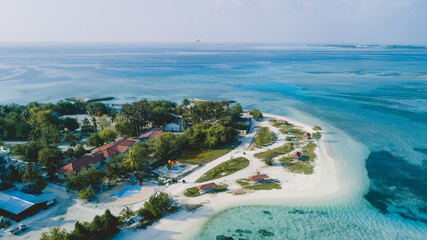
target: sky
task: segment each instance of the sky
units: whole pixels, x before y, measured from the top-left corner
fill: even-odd
[[[0,42],[193,42],[198,38],[201,42],[284,43],[330,43],[427,44],[427,0],[153,0],[149,1],[145,0],[0,0]]]

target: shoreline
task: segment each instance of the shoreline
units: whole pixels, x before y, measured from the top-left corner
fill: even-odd
[[[336,156],[330,156],[327,150],[327,144],[326,139],[331,140],[326,136],[322,136],[322,139],[315,141],[317,145],[315,152],[317,156],[314,169],[314,173],[310,175],[296,174],[285,171],[283,167],[274,171],[278,171],[285,172],[282,182],[282,189],[278,189],[265,191],[256,191],[240,195],[235,195],[228,193],[213,194],[208,194],[195,198],[175,198],[182,204],[193,204],[202,203],[202,206],[190,212],[182,209],[175,213],[167,216],[143,231],[122,230],[114,239],[125,239],[133,236],[144,239],[193,239],[199,235],[211,218],[228,209],[241,206],[260,206],[264,205],[275,206],[292,206],[293,201],[298,200],[298,205],[305,201],[309,202],[318,199],[327,199],[339,195],[342,191],[343,187],[340,182],[337,165],[339,161]],[[230,156],[239,157],[243,148],[244,144],[240,144],[236,149],[204,166],[203,168],[209,169]],[[292,123],[301,127],[305,130],[312,132],[312,127],[294,119],[283,116],[263,113],[268,118],[285,119]],[[177,183],[164,190],[164,191],[175,196],[185,190],[190,184]],[[247,168],[223,178],[214,180],[218,182],[241,175],[249,173],[252,169],[248,166]],[[279,139],[268,148],[274,148],[283,145],[283,139]],[[197,179],[201,174],[195,174],[195,176],[190,175],[184,178],[187,182],[191,182],[191,179]],[[266,150],[264,149],[257,149],[251,152],[254,153]],[[262,160],[256,159],[257,163]],[[270,169],[269,174],[274,172]]]

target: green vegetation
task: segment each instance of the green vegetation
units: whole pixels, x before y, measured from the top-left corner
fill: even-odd
[[[316,147],[316,144],[312,142],[309,143],[301,150],[302,156],[300,161],[295,161],[290,157],[284,157],[279,160],[279,161],[283,163],[283,166],[289,170],[289,171],[294,173],[311,174],[314,172],[314,168],[313,164],[316,157],[314,151]]]
[[[319,139],[320,139],[322,135],[320,134],[322,133],[316,132],[314,133],[312,133],[312,138]]]
[[[138,210],[138,214],[145,217],[147,219],[155,219],[160,217],[165,213],[170,212],[173,208],[173,200],[171,196],[165,193],[162,192],[158,194],[151,196],[148,201],[144,203],[144,207]]]
[[[99,116],[97,117],[104,115],[104,114],[108,114],[110,111],[106,106],[104,103],[100,102],[92,102],[88,104],[87,103],[86,112],[91,116]]]
[[[293,143],[289,143],[280,147],[255,154],[254,156],[263,160],[267,165],[271,166],[273,163],[273,158],[277,157],[277,156],[286,154],[294,150]]]
[[[185,196],[190,197],[197,197],[201,195],[199,189],[196,187],[190,187],[192,188],[187,188],[184,194]]]
[[[281,189],[281,185],[279,183],[273,182],[269,182],[271,183],[257,184],[244,186],[245,189],[256,190],[266,190],[277,189]]]
[[[222,163],[216,166],[207,172],[197,180],[195,181],[198,182],[203,182],[208,181],[226,176],[236,172],[247,167],[249,164],[249,160],[243,157],[238,157],[240,158],[235,158]]]
[[[182,162],[184,162],[192,164],[205,164],[226,154],[232,150],[233,148],[230,146],[226,146],[222,147],[213,149],[199,149],[193,150],[185,149],[181,149],[175,152],[168,156],[169,159],[176,159]]]
[[[270,119],[269,122],[273,123],[277,123],[278,121],[275,119]]]
[[[76,240],[80,239],[91,240],[100,240],[111,239],[116,234],[120,231],[119,226],[119,218],[111,214],[108,208],[102,216],[96,215],[91,223],[85,222],[81,223],[77,221],[75,224],[74,231],[68,232],[64,229],[57,227],[50,229],[49,232],[43,232],[41,235],[40,240]]]
[[[90,201],[94,200],[95,196],[95,192],[90,188],[84,188],[86,189],[81,189],[78,193],[80,199],[85,200],[90,202]]]
[[[110,143],[114,142],[117,136],[117,133],[113,130],[109,129],[105,129],[99,132],[99,136],[103,141],[105,143]]]
[[[223,192],[227,190],[228,189],[228,185],[226,184],[220,184],[213,187],[213,189],[217,192]]]
[[[236,182],[237,183],[242,186],[243,186],[243,187],[251,184],[250,180],[248,179],[240,179],[236,180]]]
[[[276,136],[273,132],[269,131],[269,128],[267,127],[260,127],[258,132],[256,136],[255,143],[257,147],[261,147],[266,146],[271,144],[276,140]]]
[[[263,117],[262,111],[261,113],[258,109],[253,109],[249,112],[250,114],[251,115],[255,118],[258,119],[264,118]]]
[[[275,124],[274,126],[279,128],[280,132],[284,134],[293,134],[296,139],[301,140],[302,140],[304,133],[299,127],[291,124],[285,124],[279,125],[281,124]],[[291,139],[289,135],[286,139],[288,141],[292,140]]]
[[[313,127],[313,130],[316,131],[320,131],[323,129],[321,127],[316,125],[316,126]]]
[[[88,138],[87,143],[88,146],[99,147],[103,145],[104,145],[104,141],[97,132],[95,133],[94,133]]]
[[[102,182],[103,176],[103,172],[97,170],[93,167],[89,167],[89,168],[81,170],[78,174],[74,175],[73,173],[69,173],[67,176],[68,182],[68,186],[70,189],[79,191],[83,189],[91,187],[91,188],[96,190],[101,184]]]

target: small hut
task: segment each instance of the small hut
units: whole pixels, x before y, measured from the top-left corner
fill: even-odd
[[[268,175],[265,174],[262,174],[258,175],[250,176],[249,179],[250,180],[253,182],[261,183],[265,182],[265,180],[269,179]]]
[[[296,153],[295,151],[292,155],[293,160],[300,160],[301,156],[301,152],[296,151]]]
[[[303,139],[306,141],[308,141],[310,139],[311,135],[311,134],[307,132],[303,135]]]
[[[206,193],[214,191],[214,186],[215,188],[216,184],[212,182],[213,183],[211,183],[200,185],[196,187],[200,192],[201,194]]]

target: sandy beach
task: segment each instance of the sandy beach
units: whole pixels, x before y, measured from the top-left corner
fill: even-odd
[[[202,206],[192,211],[182,210],[168,216],[144,230],[123,230],[113,239],[126,239],[130,238],[147,239],[190,239],[196,237],[199,231],[212,216],[228,208],[245,205],[286,205],[287,201],[298,199],[308,199],[332,197],[338,193],[341,188],[337,173],[335,156],[330,156],[326,150],[327,141],[323,138],[316,142],[318,146],[315,151],[317,156],[313,175],[308,175],[291,173],[278,164],[268,167],[261,160],[254,157],[255,153],[265,151],[265,148],[251,151],[243,148],[245,141],[249,141],[252,136],[250,135],[243,138],[242,144],[231,152],[207,164],[195,172],[185,177],[185,185],[181,182],[168,187],[162,190],[174,196],[175,200],[182,204],[202,204]],[[259,172],[268,174],[273,179],[278,179],[282,185],[282,189],[256,191],[240,195],[236,195],[229,193],[205,194],[195,198],[190,198],[183,196],[185,189],[201,184],[194,182],[210,169],[222,162],[241,156],[245,157],[251,161],[248,167],[235,173],[213,181],[217,183],[228,183],[230,189],[236,188],[235,179],[246,178]],[[281,133],[266,120],[255,125],[270,126],[272,131],[278,136],[277,141],[267,148],[273,149],[282,146],[285,142],[285,135]],[[312,127],[290,118],[268,114],[264,114],[265,118],[286,119],[291,123],[301,127],[306,131],[312,132]]]

